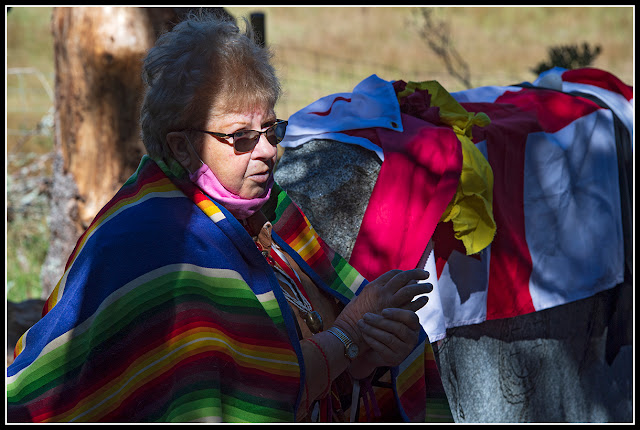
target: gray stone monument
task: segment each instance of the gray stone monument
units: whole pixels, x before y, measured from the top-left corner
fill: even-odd
[[[449,329],[446,338],[433,344],[442,381],[456,422],[632,422],[633,418],[632,281],[629,281],[589,298],[527,315]],[[275,176],[278,182],[301,208],[319,234],[332,247],[348,259],[351,254],[363,216],[380,169],[380,162],[374,154],[358,146],[325,140],[313,140],[297,148],[288,148],[279,162]]]

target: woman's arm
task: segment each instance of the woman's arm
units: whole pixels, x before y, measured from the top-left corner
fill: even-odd
[[[340,340],[332,334],[325,331],[314,335],[310,338],[304,339],[300,343],[305,365],[305,387],[297,414],[297,420],[303,419],[310,411],[309,409],[314,401],[325,396],[330,391],[330,383],[334,380],[350,366],[350,360],[344,355],[344,346]]]
[[[432,288],[431,284],[417,284],[416,281],[426,279],[429,275],[424,271],[418,269],[410,271],[390,271],[367,285],[362,292],[347,305],[334,321],[334,325],[342,330],[359,347],[359,356],[351,362],[346,356],[344,345],[335,335],[324,331],[301,341],[301,347],[305,364],[305,390],[298,410],[297,419],[304,418],[313,402],[329,392],[332,381],[348,368],[353,378],[362,379],[370,375],[376,367],[397,365],[414,349],[418,337],[419,325],[415,311],[425,305],[428,299],[424,297],[412,301],[415,296],[431,292]]]

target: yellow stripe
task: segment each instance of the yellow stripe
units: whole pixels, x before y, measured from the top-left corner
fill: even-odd
[[[19,339],[14,349],[15,354],[16,358],[25,348],[26,344],[26,336],[28,332],[31,329],[28,329]]]
[[[56,305],[62,296],[66,285],[66,277],[76,259],[91,236],[103,225],[109,220],[125,210],[133,207],[151,198],[160,197],[165,198],[180,197],[185,195],[180,191],[167,179],[153,184],[169,181],[169,184],[161,184],[155,187],[145,186],[141,188],[146,192],[137,194],[133,197],[122,201],[108,211],[87,229],[86,233],[78,244],[78,249],[73,260],[70,262],[69,267],[61,280],[56,286],[50,297],[54,298],[49,303],[49,311]]]
[[[132,207],[149,199],[153,193],[166,193],[170,191],[178,191],[178,195],[182,195],[169,179],[163,179],[156,182],[143,186],[137,194],[129,198],[121,200],[107,211],[88,228],[87,233],[83,238],[80,244],[78,252],[75,255],[77,256],[88,239],[95,231],[109,219],[121,212],[125,206],[130,206]],[[173,197],[177,195],[175,192],[170,195],[166,195],[166,197]]]
[[[307,260],[320,249],[320,245],[316,238],[316,234],[313,228],[308,225],[290,244],[290,245],[303,259]]]
[[[207,199],[207,200],[200,201],[197,205],[207,216],[215,222],[217,222],[225,218],[224,214],[222,212],[214,203]]]
[[[399,373],[396,380],[396,384],[398,395],[399,397],[420,378],[424,376],[424,342],[399,366]]]
[[[125,399],[128,393],[132,393],[139,387],[178,362],[184,357],[194,355],[202,351],[208,351],[215,350],[223,352],[232,357],[237,364],[244,367],[261,369],[273,374],[294,377],[299,376],[299,369],[296,356],[292,350],[246,344],[237,341],[214,329],[203,330],[196,328],[178,336],[149,352],[131,364],[123,374],[109,385],[103,387],[84,399],[69,412],[53,417],[49,421],[72,421],[80,419],[84,421],[92,421],[114,409]]]
[[[228,269],[207,268],[185,263],[179,263],[160,267],[142,275],[119,288],[105,298],[93,314],[80,324],[50,341],[40,352],[34,361],[71,341],[72,338],[80,335],[89,330],[97,317],[102,311],[139,286],[152,281],[165,275],[175,272],[185,272],[189,271],[201,274],[208,277],[215,278],[225,278],[243,280],[242,276],[238,272]],[[22,373],[31,367],[26,367],[11,377],[7,377],[7,384],[12,384],[20,377]]]
[[[405,371],[398,375],[396,384],[397,388],[398,396],[402,396],[404,392],[408,389],[419,379],[424,376],[424,371],[423,364],[422,360],[415,360],[412,364],[405,369]]]

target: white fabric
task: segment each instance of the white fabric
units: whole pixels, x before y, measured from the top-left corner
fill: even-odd
[[[338,93],[323,97],[290,116],[285,137],[279,144],[287,149],[299,146],[313,139],[326,139],[359,145],[376,153],[380,159],[384,160],[382,149],[365,138],[350,136],[341,132],[348,130],[376,127],[380,127],[398,131],[403,131],[399,104],[392,83],[384,80],[375,75],[371,75],[356,86],[352,93]]]

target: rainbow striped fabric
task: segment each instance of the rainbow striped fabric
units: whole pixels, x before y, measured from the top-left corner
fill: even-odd
[[[240,223],[187,180],[177,163],[167,164],[144,156],[136,172],[97,216],[79,240],[66,265],[65,272],[45,306],[42,319],[22,336],[15,349],[15,360],[7,370],[7,410],[8,422],[293,422],[304,388],[304,364],[291,312],[271,270]],[[346,304],[368,282],[344,260],[328,248],[288,196],[276,185],[264,210],[274,224],[274,239],[285,248],[320,287]],[[424,341],[402,365],[393,369],[394,395],[402,418],[412,421],[425,419]]]

